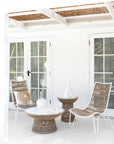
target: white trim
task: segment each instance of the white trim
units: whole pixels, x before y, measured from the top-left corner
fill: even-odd
[[[104,13],[106,14],[95,14],[87,15],[75,16],[66,17],[66,19],[76,19],[83,18],[96,17],[103,17],[110,16],[110,14],[108,13]]]
[[[25,26],[23,22],[21,21],[19,21],[9,18],[9,22],[13,24],[14,26],[18,26],[22,28],[25,28]]]
[[[63,17],[58,14],[52,10],[48,9],[44,9],[40,10],[41,12],[42,13],[50,18],[55,20],[56,21],[61,24],[67,25],[68,24],[66,20],[67,19]]]
[[[112,18],[113,20],[114,18],[114,10],[113,5],[109,2],[104,2]]]

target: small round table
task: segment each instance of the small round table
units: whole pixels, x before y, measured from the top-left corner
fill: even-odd
[[[66,98],[62,97],[58,97],[58,99],[62,104],[62,108],[64,109],[64,113],[62,114],[61,119],[63,122],[69,122],[69,115],[70,117],[69,109],[73,108],[74,107],[73,104],[78,98],[79,97]],[[71,114],[71,122],[73,122],[75,117],[75,116]]]
[[[55,132],[57,130],[56,121],[55,123],[55,118],[62,114],[64,111],[63,109],[57,108],[52,108],[54,107],[50,108],[44,108],[32,107],[34,108],[29,108],[25,110],[25,113],[31,117],[34,118],[34,121],[32,129],[34,132],[43,134]]]

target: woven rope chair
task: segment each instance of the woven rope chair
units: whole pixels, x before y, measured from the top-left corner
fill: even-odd
[[[96,82],[95,85],[92,97],[89,105],[86,109],[82,110],[77,108],[73,108],[68,111],[70,111],[69,126],[73,126],[74,124],[73,122],[71,125],[71,114],[75,115],[75,117],[76,119],[76,116],[82,118],[88,118],[93,116],[93,123],[94,129],[94,133],[97,134],[99,133],[99,117],[100,117],[104,118],[107,123],[110,127],[113,127],[111,120],[109,117],[110,116],[105,116],[104,114],[106,109],[107,109],[110,93],[111,87],[112,84],[110,83],[102,83]]]
[[[18,104],[16,100],[15,92],[23,92],[21,93],[25,92],[29,91],[28,90],[26,82],[26,80],[22,81],[12,81],[12,94],[15,107],[17,111],[16,118],[15,119],[15,123],[17,120],[19,108],[20,110],[20,107],[23,112],[26,108],[34,107],[37,105],[34,103],[30,103],[22,104]]]

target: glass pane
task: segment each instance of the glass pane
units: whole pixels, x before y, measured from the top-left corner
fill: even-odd
[[[24,73],[17,73],[17,80],[21,79],[24,80]]]
[[[31,42],[31,56],[38,56],[38,42]]]
[[[46,58],[39,58],[39,72],[46,72]]]
[[[95,58],[94,62],[94,66],[95,72],[103,72],[103,57],[101,56],[97,56],[93,57]]]
[[[113,109],[114,109],[114,93],[112,91],[110,97],[109,101],[108,108]]]
[[[16,72],[16,58],[10,58],[10,72]]]
[[[24,72],[24,58],[17,58],[17,72]]]
[[[38,58],[31,58],[31,72],[38,72]]]
[[[17,43],[17,56],[24,56],[24,43],[22,41],[21,43]]]
[[[10,80],[16,80],[16,73],[10,73]]]
[[[46,41],[40,41],[39,44],[39,56],[46,56]]]
[[[46,73],[42,74],[39,74],[39,88],[46,88],[46,75],[47,77]]]
[[[105,41],[105,53],[108,54],[114,54],[114,38],[106,38]]]
[[[114,56],[106,56],[105,59],[105,71],[108,72],[114,72]]]
[[[44,98],[46,99],[47,95],[46,93],[46,89],[39,89],[39,98],[43,97]]]
[[[112,90],[114,90],[114,74],[106,74],[105,77],[105,81],[108,82],[112,82]]]
[[[97,82],[103,82],[103,75],[101,74],[95,74],[95,76],[94,80]]]
[[[10,55],[11,57],[16,56],[16,43],[10,43]]]
[[[33,102],[36,102],[38,99],[38,89],[31,89],[31,97]]]
[[[31,87],[38,88],[38,74],[36,73],[32,73],[31,76]]]
[[[103,54],[103,39],[101,38],[97,38],[95,39],[94,40],[94,48],[95,46],[94,50],[94,54]]]

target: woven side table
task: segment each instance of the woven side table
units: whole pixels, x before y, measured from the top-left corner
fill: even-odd
[[[58,100],[62,103],[62,107],[64,110],[64,112],[61,116],[61,121],[65,122],[69,122],[69,115],[70,117],[69,109],[73,108],[74,107],[73,103],[78,99],[78,97],[68,98],[58,97]],[[71,115],[71,122],[75,121],[74,120],[74,115]]]

